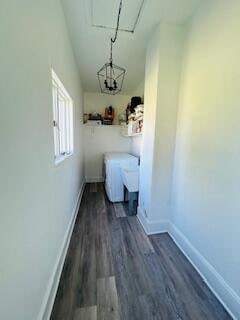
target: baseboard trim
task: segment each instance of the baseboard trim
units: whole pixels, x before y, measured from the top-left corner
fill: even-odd
[[[149,220],[145,215],[141,207],[139,206],[138,205],[137,213],[137,217],[144,229],[147,235],[157,234],[161,233],[165,233],[168,232],[169,226],[168,228],[169,222],[170,221],[164,219],[155,221],[149,221]]]
[[[137,217],[144,229],[147,235],[162,233],[167,232],[182,252],[197,271],[210,289],[234,320],[240,319],[240,298],[238,295],[215,269],[202,255],[191,243],[184,235],[174,224],[167,220],[150,221],[145,215],[141,207],[138,207]]]
[[[240,298],[237,294],[226,282],[223,278],[216,270],[202,255],[191,243],[179,229],[173,224],[169,222],[169,228],[168,233],[179,248],[193,266],[196,269],[207,285],[224,307],[229,313],[234,320],[240,319]]]
[[[77,198],[76,204],[73,211],[72,216],[70,221],[59,252],[58,257],[56,262],[51,276],[49,280],[48,286],[46,292],[42,305],[38,318],[38,320],[49,320],[51,315],[52,310],[60,279],[65,259],[69,245],[73,230],[78,212],[80,205],[83,193],[85,187],[85,183],[82,183],[82,185]]]
[[[93,183],[104,182],[104,178],[102,177],[85,177],[86,184],[87,183]]]

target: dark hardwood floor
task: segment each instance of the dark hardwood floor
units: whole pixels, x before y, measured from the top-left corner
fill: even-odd
[[[87,184],[84,193],[66,259],[52,313],[51,320],[198,320],[230,320],[231,318],[205,284],[199,275],[173,242],[168,234],[146,236],[140,224],[135,216],[127,216],[127,206],[120,204],[112,204],[106,198],[103,184]]]

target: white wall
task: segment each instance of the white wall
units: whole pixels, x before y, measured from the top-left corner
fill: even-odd
[[[63,13],[58,0],[27,1],[9,0],[2,0],[0,14],[0,37],[1,41],[0,60],[0,140],[1,150],[0,165],[1,171],[0,188],[1,218],[0,231],[0,318],[10,320],[37,320],[56,261],[83,181],[82,140],[81,120],[82,116],[82,99],[81,86],[66,29]],[[58,166],[54,165],[54,152],[52,118],[51,68],[52,66],[74,100],[74,155]]]
[[[103,181],[103,159],[104,153],[109,152],[126,152],[131,153],[131,137],[125,137],[121,135],[121,130],[120,126],[94,126],[84,125],[84,149],[85,177],[87,182],[94,182]]]
[[[144,105],[144,132],[142,140],[142,154],[140,166],[140,174],[139,197],[139,206],[146,216],[150,213],[151,203],[151,193],[152,177],[153,159],[154,147],[155,133],[156,115],[158,87],[159,53],[159,33],[160,28],[158,27],[149,41],[146,54],[145,77]]]
[[[145,124],[140,173],[140,204],[138,214],[140,220],[148,233],[169,231],[174,238],[198,269],[216,294],[236,319],[240,319],[240,281],[239,272],[240,264],[239,245],[240,241],[239,230],[239,216],[240,202],[238,194],[240,189],[239,168],[240,158],[239,129],[240,110],[238,106],[240,98],[240,65],[239,61],[240,49],[238,38],[240,23],[240,2],[235,0],[227,1],[215,0],[211,2],[204,2],[189,27],[188,36],[185,43],[185,27],[162,24],[157,28],[148,45],[146,64],[145,95]],[[177,138],[175,143],[176,126],[177,128]]]
[[[225,294],[221,297],[229,296],[229,306],[235,308],[235,313],[240,319],[240,256],[239,252],[240,236],[239,230],[240,220],[240,200],[239,196],[240,184],[240,141],[239,137],[240,119],[240,44],[239,40],[240,20],[240,4],[239,0],[220,1],[215,0],[210,2],[205,2],[195,17],[190,27],[184,63],[184,69],[182,85],[178,126],[174,188],[174,207],[173,222],[213,268],[226,289]],[[238,308],[236,304],[238,298]],[[211,283],[212,279],[208,279]]]
[[[185,35],[185,27],[166,24],[161,24],[158,42],[160,42],[159,51],[158,89],[155,134],[153,169],[153,173],[151,199],[151,209],[149,219],[154,220],[161,220],[168,219],[171,211],[171,199],[172,177],[174,158],[175,146],[176,128],[178,109],[180,78],[182,67],[182,60]]]
[[[170,199],[175,143],[176,125],[178,101],[178,96],[182,59],[184,33],[185,29],[183,27],[164,24],[160,24],[156,29],[148,45],[146,60],[144,110],[144,128],[140,176],[140,194],[139,199],[141,211],[145,213],[148,218],[151,222],[163,220],[167,219],[170,212]]]
[[[85,92],[84,95],[84,113],[88,114],[94,112],[100,113],[100,114],[104,115],[106,107],[113,106],[115,113],[114,124],[118,124],[118,115],[124,113],[125,115],[125,111],[128,103],[131,102],[131,96],[129,95],[121,95],[123,94],[112,95],[99,93],[89,92]]]
[[[145,79],[146,78],[142,79],[134,90],[132,94],[132,96],[137,96],[144,97],[145,80]]]

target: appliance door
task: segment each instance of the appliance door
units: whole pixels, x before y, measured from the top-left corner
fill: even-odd
[[[120,164],[112,162],[107,160],[106,165],[106,172],[105,187],[108,197],[111,202],[120,202],[124,200],[124,189],[121,174]]]

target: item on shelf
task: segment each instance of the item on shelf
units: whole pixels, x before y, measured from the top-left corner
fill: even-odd
[[[135,119],[134,113],[133,113],[129,115],[128,118],[128,122],[129,122]]]
[[[112,106],[108,106],[110,107],[105,108],[105,116],[104,118],[113,120],[114,118],[114,108]]]
[[[86,123],[90,125],[102,125],[102,120],[87,120],[87,122]]]
[[[126,114],[120,114],[118,117],[119,124],[121,125],[126,124]]]
[[[87,122],[89,118],[89,114],[85,113],[83,115],[83,123],[87,123]]]
[[[140,134],[141,132],[139,128],[137,123],[133,121],[128,122],[130,123],[124,125],[123,123],[121,126],[121,134],[124,136],[133,136],[137,134]]]
[[[90,114],[89,115],[88,121],[89,120],[98,121],[102,121],[102,115],[98,113],[92,113]]]
[[[104,124],[111,125],[113,123],[114,117],[114,110],[112,106],[108,106],[110,107],[105,108],[105,115],[103,121]]]
[[[126,109],[126,121],[128,124],[128,117],[130,116],[131,112],[131,105],[129,102]]]
[[[103,121],[103,125],[112,125],[113,121],[114,120],[104,118]]]
[[[139,104],[141,105],[137,105],[135,108],[135,112],[137,113],[140,112],[144,112],[144,105],[143,104]]]
[[[136,107],[141,104],[142,104],[142,100],[141,97],[137,96],[133,97],[131,99],[131,109],[132,113],[134,112]]]
[[[131,120],[130,122],[129,120],[128,127],[128,135],[132,135],[137,133],[138,123],[135,121]]]
[[[140,134],[143,130],[143,118],[144,110],[144,106],[145,105],[141,104],[136,105],[134,104],[142,100],[141,99],[140,97],[133,97],[132,100],[131,107],[130,104],[129,104],[126,110],[127,120],[127,124],[126,128],[123,128],[122,133],[125,135],[129,135],[129,136],[137,134]],[[134,110],[135,111],[131,112],[132,108],[132,104],[134,106]]]

